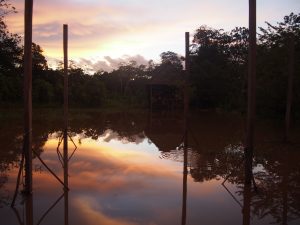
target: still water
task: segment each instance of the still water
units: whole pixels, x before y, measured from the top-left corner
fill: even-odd
[[[22,112],[6,110],[0,113],[0,139],[1,143],[0,156],[0,225],[21,225],[32,214],[33,224],[52,225],[56,224],[83,225],[133,225],[137,224],[154,225],[169,225],[184,224],[188,225],[281,224],[300,224],[300,130],[294,125],[291,135],[291,142],[287,144],[282,142],[283,130],[280,122],[265,121],[257,123],[256,144],[253,163],[254,179],[257,189],[244,185],[244,170],[242,142],[244,135],[244,120],[240,115],[211,112],[193,112],[190,116],[188,134],[188,148],[183,148],[183,118],[180,112],[149,113],[145,111],[131,112],[71,111],[70,120],[70,135],[69,148],[68,175],[69,191],[64,190],[63,186],[46,168],[36,156],[33,161],[33,192],[32,199],[24,199],[20,193],[17,198],[14,211],[10,206],[15,189],[22,146]],[[52,171],[63,181],[64,171],[61,155],[62,145],[56,150],[60,140],[63,121],[60,112],[56,110],[35,110],[33,117],[33,148]]]

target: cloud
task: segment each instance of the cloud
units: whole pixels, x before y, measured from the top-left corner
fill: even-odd
[[[33,29],[33,40],[44,48],[46,57],[62,58],[62,24],[69,24],[69,58],[77,61],[81,58],[90,59],[94,57],[102,58],[97,63],[93,60],[92,64],[99,69],[110,70],[116,67],[114,63],[110,64],[104,57],[109,55],[114,59],[123,58],[123,54],[135,55],[140,54],[155,61],[161,52],[168,50],[184,54],[184,32],[189,30],[192,34],[200,26],[204,24],[216,28],[223,28],[228,31],[236,26],[248,26],[248,5],[246,1],[227,0],[213,1],[179,0],[169,1],[154,0],[147,3],[135,0],[127,1],[67,0],[63,1],[59,0],[40,0],[34,2]],[[258,3],[257,10],[258,26],[264,25],[264,21],[274,22],[279,21],[287,14],[298,9],[300,4],[299,0],[289,0],[283,1],[266,0]],[[23,35],[23,26],[24,0],[11,0],[12,5],[16,6],[19,13],[11,15],[6,18],[10,31]]]
[[[149,60],[148,60],[144,57],[141,55],[134,55],[132,56],[128,55],[124,55],[121,57],[115,58],[108,56],[104,56],[103,59],[92,60],[88,59],[82,58],[77,61],[78,66],[85,69],[85,71],[91,73],[102,70],[105,71],[110,72],[118,68],[121,64],[126,63],[133,61],[137,62],[137,65],[147,65]]]

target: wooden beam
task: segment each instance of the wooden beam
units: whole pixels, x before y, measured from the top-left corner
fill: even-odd
[[[32,24],[33,4],[33,0],[25,0],[25,6],[24,25],[25,23],[24,32],[24,145],[25,167],[25,185],[24,192],[29,196],[32,192]]]

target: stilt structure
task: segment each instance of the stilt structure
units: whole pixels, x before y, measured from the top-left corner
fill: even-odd
[[[256,0],[249,0],[249,35],[248,70],[248,92],[247,115],[247,122],[245,146],[244,150],[245,152],[245,174],[247,179],[245,183],[251,184],[252,172],[252,161],[254,146],[254,132],[255,110],[255,99],[256,93],[255,95],[256,81]]]

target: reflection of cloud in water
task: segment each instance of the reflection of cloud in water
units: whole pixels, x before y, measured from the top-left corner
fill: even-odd
[[[110,218],[110,217],[101,212],[101,206],[97,204],[97,202],[90,198],[79,198],[75,199],[75,208],[78,208],[78,211],[80,211],[84,221],[86,225],[104,224],[107,225],[133,225],[137,223],[135,223],[126,221],[123,219]]]
[[[102,134],[104,135],[99,136],[104,140],[102,141],[109,142],[114,139],[117,139],[118,141],[119,137],[118,133],[113,131],[109,129],[108,129]]]
[[[126,135],[122,135],[115,131],[111,129],[106,129],[102,134],[98,134],[96,130],[90,129],[85,129],[80,132],[82,133],[76,133],[72,134],[73,138],[77,137],[79,144],[83,139],[90,138],[100,141],[109,142],[113,140],[118,140],[122,142],[123,144],[132,143],[139,144],[143,142],[146,138],[146,136],[144,132],[136,133],[138,134]],[[51,139],[57,138],[61,136],[61,132],[55,132],[53,133],[48,135],[48,138]]]
[[[136,134],[129,136],[122,136],[117,132],[114,131],[110,129],[108,129],[102,134],[104,135],[99,136],[100,140],[102,140],[106,142],[110,142],[112,140],[119,140],[124,144],[130,143],[133,142],[136,144],[142,143],[146,137],[144,133],[144,132],[137,134]]]

